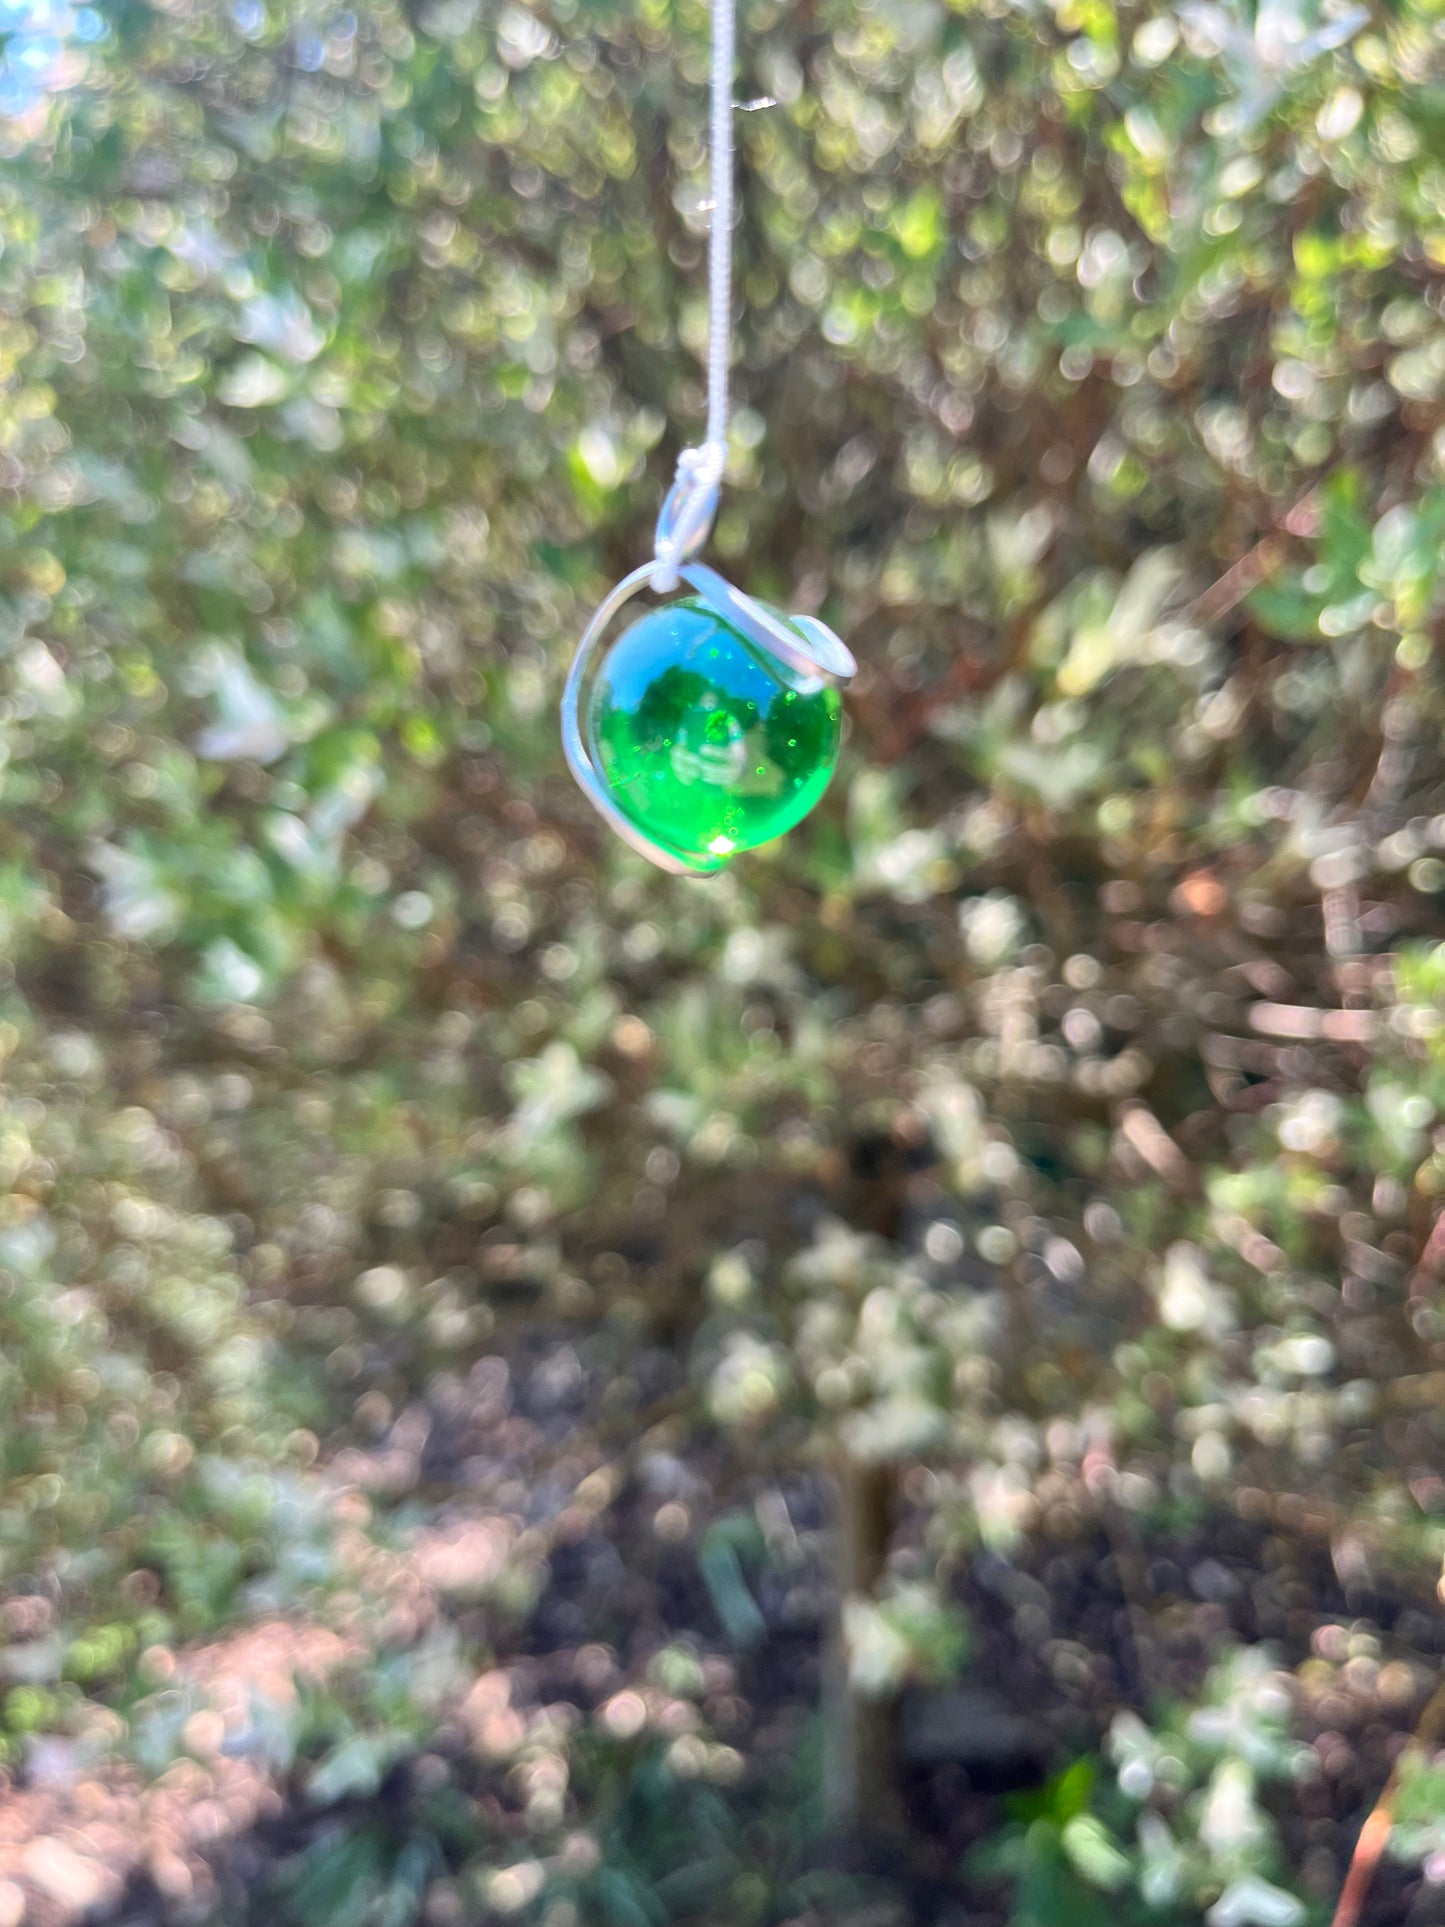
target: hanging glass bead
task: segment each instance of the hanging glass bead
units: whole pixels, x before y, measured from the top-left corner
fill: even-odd
[[[666,603],[630,624],[604,654],[591,683],[580,732],[574,727],[579,688],[568,688],[574,716],[573,733],[583,760],[568,751],[585,790],[616,828],[663,867],[698,873],[715,872],[739,851],[767,843],[796,825],[821,798],[835,769],[843,730],[840,685],[853,672],[852,656],[829,630],[813,618],[787,616],[737,591],[700,563],[681,571],[696,593]]]
[[[841,702],[837,689],[816,677],[804,678],[758,648],[699,597],[688,597],[649,613],[631,626],[608,653],[595,682],[588,713],[589,747],[616,803],[645,834],[702,864],[769,841],[793,827],[821,797],[836,764],[841,737]]]

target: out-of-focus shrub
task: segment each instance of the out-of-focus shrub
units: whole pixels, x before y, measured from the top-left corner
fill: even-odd
[[[950,1578],[971,1553],[1018,1561],[1107,1532],[1115,1556],[1240,1522],[1266,1547],[1325,1546],[1342,1623],[1399,1589],[1401,1651],[1437,1655],[1431,1592],[1445,1553],[1445,1250],[1433,1231],[1445,1182],[1445,791],[1438,570],[1445,523],[1445,38],[1433,4],[852,4],[748,8],[741,78],[737,409],[717,554],[747,585],[833,619],[864,662],[835,793],[790,840],[704,887],[665,881],[607,842],[560,767],[552,711],[577,627],[604,585],[644,554],[660,488],[702,412],[706,18],[698,6],[97,0],[8,30],[0,76],[0,1025],[0,1577],[19,1599],[5,1744],[122,1696],[140,1650],[342,1581],[318,1458],[364,1441],[519,1325],[567,1321],[686,1345],[693,1401],[746,1464],[892,1467],[909,1515],[886,1585],[853,1615],[856,1669],[890,1686],[948,1675],[966,1652]],[[1078,1780],[1019,1835],[1029,1867],[1159,1906],[1174,1894],[1242,1923],[1335,1875],[1210,1845],[1215,1795],[1196,1778],[1185,1830],[1146,1796],[1134,1835]],[[633,1908],[643,1783],[616,1795],[617,1867],[563,1862],[485,1904]],[[406,1914],[451,1851],[382,1832],[345,1841],[358,1892],[390,1881]],[[1017,1609],[1061,1694],[1100,1667],[1037,1602]],[[743,1552],[723,1533],[702,1588],[751,1628]],[[377,1509],[418,1503],[422,1445],[373,1467]],[[1400,1843],[1438,1859],[1424,1777],[1402,1793]],[[1233,1631],[1309,1643],[1309,1627],[1271,1606]],[[322,1854],[286,1890],[303,1915],[331,1878]],[[644,1373],[618,1364],[610,1410],[645,1405]],[[370,1708],[399,1749],[426,1729]]]

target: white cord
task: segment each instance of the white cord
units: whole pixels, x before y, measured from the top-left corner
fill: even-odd
[[[712,208],[709,241],[708,413],[706,438],[700,446],[684,450],[657,525],[653,586],[668,594],[677,586],[679,565],[702,547],[711,528],[727,457],[728,391],[731,350],[731,259],[733,222],[734,132],[735,0],[712,0],[710,162]]]
[[[733,78],[735,62],[735,0],[713,0],[710,151],[712,202],[709,255],[710,294],[708,375],[709,393],[707,443],[726,454],[731,323],[731,263],[734,173]]]

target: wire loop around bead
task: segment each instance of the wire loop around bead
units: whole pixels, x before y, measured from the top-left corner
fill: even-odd
[[[737,589],[705,564],[683,561],[668,583],[665,564],[656,558],[634,570],[610,591],[585,627],[572,660],[561,701],[561,730],[566,761],[584,795],[607,824],[639,853],[673,875],[710,876],[725,867],[725,856],[714,863],[691,860],[649,837],[616,804],[587,747],[582,728],[582,696],[588,668],[598,646],[623,606],[646,587],[666,596],[682,579],[701,600],[754,644],[798,674],[841,685],[848,682],[857,669],[850,651],[827,626],[816,618],[795,616],[786,620]]]
[[[586,746],[581,725],[581,699],[586,670],[597,645],[619,611],[643,586],[656,584],[660,564],[656,560],[640,566],[617,584],[596,610],[581,636],[568,673],[561,704],[561,726],[564,751],[570,770],[586,798],[607,824],[639,853],[664,870],[675,875],[708,874],[645,835],[616,805]]]

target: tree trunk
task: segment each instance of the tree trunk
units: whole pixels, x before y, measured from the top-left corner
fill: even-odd
[[[840,1613],[829,1663],[827,1785],[830,1816],[841,1837],[853,1847],[897,1841],[907,1829],[898,1775],[896,1699],[862,1695],[852,1686],[840,1607],[851,1598],[872,1601],[884,1570],[890,1542],[897,1471],[893,1465],[857,1461],[843,1454],[838,1464]]]

